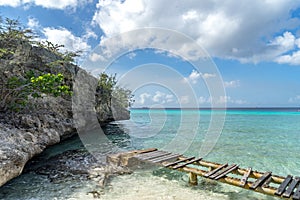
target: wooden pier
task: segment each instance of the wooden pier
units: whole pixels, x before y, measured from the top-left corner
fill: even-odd
[[[107,162],[111,164],[130,167],[139,166],[146,163],[153,164],[168,168],[172,170],[176,170],[189,173],[189,183],[193,185],[197,185],[198,181],[197,177],[199,176],[216,181],[225,183],[246,189],[265,194],[279,197],[279,198],[300,200],[300,178],[289,175],[285,177],[272,174],[272,172],[262,172],[256,171],[251,168],[245,169],[240,167],[236,164],[222,164],[206,161],[201,158],[190,157],[186,157],[182,155],[164,151],[157,150],[155,147],[151,149],[141,150],[137,150],[115,154],[107,156]]]

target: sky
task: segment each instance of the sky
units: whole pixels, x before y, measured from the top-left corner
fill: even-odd
[[[40,40],[47,40],[57,44],[64,44],[62,51],[82,51],[81,57],[77,59],[76,63],[95,75],[103,71],[112,74],[116,73],[120,85],[133,91],[135,102],[133,107],[224,107],[300,107],[300,0],[245,0],[241,1],[231,0],[220,1],[210,0],[188,0],[184,1],[178,0],[52,0],[0,0],[0,15],[4,18],[18,19],[24,27],[32,29],[38,36]]]

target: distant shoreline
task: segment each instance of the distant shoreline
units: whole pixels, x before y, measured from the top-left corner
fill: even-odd
[[[130,110],[168,110],[251,110],[256,111],[254,110],[277,111],[291,111],[300,112],[300,107],[231,107],[223,108],[219,107],[215,108],[206,107],[196,108],[159,108],[141,107],[133,107],[135,108],[130,108]]]

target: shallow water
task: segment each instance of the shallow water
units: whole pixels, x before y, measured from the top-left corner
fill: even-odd
[[[300,157],[299,153],[300,149],[298,143],[300,135],[300,113],[295,110],[229,110],[226,114],[226,120],[221,134],[214,149],[204,159],[221,163],[235,163],[245,168],[249,167],[261,171],[271,171],[275,174],[286,176],[287,174],[300,175]],[[144,110],[131,110],[131,120],[113,123],[107,126],[104,130],[108,139],[112,142],[113,146],[102,147],[103,155],[108,153],[117,146],[120,151],[155,147],[162,149],[170,148],[170,144],[174,139],[179,140],[178,147],[174,147],[173,151],[183,150],[179,146],[188,145],[183,154],[197,156],[203,141],[211,119],[211,113],[208,109],[204,111],[192,110]],[[259,194],[223,184],[218,184],[199,179],[199,185],[191,187],[187,183],[188,178],[186,174],[166,169],[153,168],[153,169],[136,170],[133,174],[120,176],[111,178],[107,187],[101,190],[100,199],[219,199],[275,199],[275,198]],[[47,199],[94,199],[88,192],[98,188],[95,183],[85,181],[81,182],[68,181],[57,184],[50,182],[43,176],[32,173],[25,173],[0,189],[0,199]],[[60,145],[48,149],[42,156],[42,160],[69,149],[79,149],[84,147],[78,138],[74,138]],[[222,114],[221,110],[215,114]]]

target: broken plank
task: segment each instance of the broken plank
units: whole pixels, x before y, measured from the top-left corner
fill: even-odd
[[[201,158],[197,158],[199,159],[195,159],[190,161],[177,166],[174,166],[173,169],[176,169],[181,168],[187,165],[191,164],[195,162],[197,162],[203,159]]]
[[[267,172],[262,175],[264,176],[262,176],[255,181],[250,187],[250,189],[255,189],[260,186],[270,177],[272,173],[271,172]]]
[[[241,180],[241,182],[240,186],[244,187],[245,186],[250,175],[252,171],[252,168],[249,168],[247,173],[245,173]]]
[[[295,177],[295,179],[293,179],[289,186],[283,194],[283,197],[289,198],[294,190],[297,184],[299,183],[300,179],[299,177]]]
[[[138,158],[140,158],[147,157],[158,154],[166,151],[155,151],[153,152],[145,153],[136,155],[133,157]]]
[[[161,152],[163,153],[156,154],[148,157],[140,158],[140,160],[148,160],[160,157],[171,154],[170,152]]]
[[[225,176],[231,172],[237,169],[238,167],[238,165],[235,165],[235,164],[231,166],[226,168],[226,170],[220,170],[224,172],[220,173],[222,172],[219,172],[215,174],[213,174],[215,180],[217,180]]]
[[[280,185],[277,190],[276,189],[275,195],[281,196],[286,189],[288,185],[292,180],[293,177],[290,175],[288,175],[285,179]]]
[[[190,157],[188,158],[176,161],[175,162],[164,165],[164,167],[169,167],[177,164],[183,162],[194,159],[196,157]]]
[[[205,178],[207,178],[215,173],[219,171],[223,168],[228,166],[227,162],[226,164],[224,164],[217,168],[211,171],[204,175]]]
[[[298,200],[300,200],[300,184],[296,190],[293,195],[293,199]]]
[[[148,159],[149,162],[158,163],[166,161],[172,159],[177,158],[182,155],[178,154],[170,154],[172,155],[168,155],[161,157],[149,160]]]

